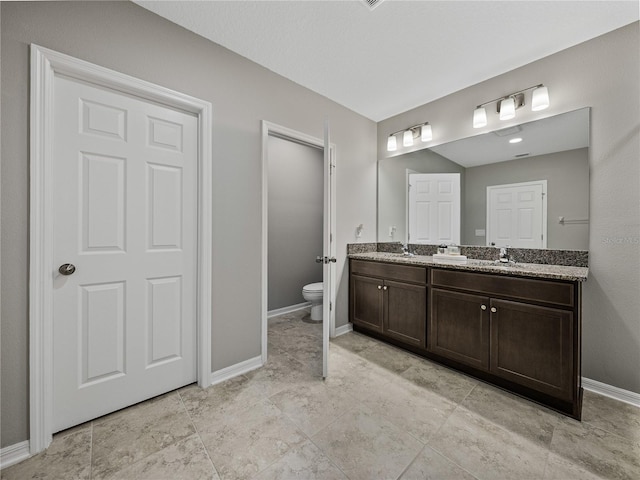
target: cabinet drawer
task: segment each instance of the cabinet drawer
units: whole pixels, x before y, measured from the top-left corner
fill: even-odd
[[[422,284],[426,284],[426,268],[377,262],[356,260],[351,260],[351,273],[369,276],[381,277],[387,279],[403,281]]]
[[[505,296],[517,299],[541,302],[570,308],[574,307],[575,289],[574,284],[569,282],[500,276],[492,274],[472,273],[440,269],[431,269],[431,286],[449,287],[489,295]]]

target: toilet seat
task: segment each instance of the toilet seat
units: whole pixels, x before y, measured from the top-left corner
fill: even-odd
[[[322,293],[323,291],[323,282],[315,282],[317,283],[312,283],[304,286],[303,288],[303,292],[308,293]]]

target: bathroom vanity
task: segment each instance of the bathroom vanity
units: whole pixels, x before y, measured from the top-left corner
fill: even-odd
[[[349,314],[354,330],[393,344],[531,399],[577,419],[581,417],[582,396],[580,359],[581,341],[581,286],[589,271],[582,267],[533,264],[514,264],[503,266],[491,261],[471,260],[465,265],[449,265],[435,264],[431,256],[406,257],[400,254],[373,252],[350,255]]]

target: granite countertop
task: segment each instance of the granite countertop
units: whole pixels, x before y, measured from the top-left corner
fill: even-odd
[[[512,263],[508,265],[499,264],[494,261],[469,259],[466,264],[449,264],[435,263],[432,256],[422,256],[418,255],[410,257],[397,253],[371,252],[365,253],[350,254],[349,258],[410,265],[427,266],[448,269],[493,273],[507,275],[577,281],[583,282],[587,280],[588,268],[580,267],[526,263]]]

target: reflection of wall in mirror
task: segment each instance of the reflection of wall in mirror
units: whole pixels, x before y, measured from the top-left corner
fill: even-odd
[[[557,249],[588,249],[588,224],[571,224],[563,225],[558,222],[559,217],[582,219],[589,219],[589,181],[588,148],[579,149],[527,158],[526,161],[516,160],[485,165],[465,169],[465,200],[464,207],[466,220],[463,224],[463,244],[474,245],[486,245],[486,239],[475,235],[475,229],[485,229],[486,221],[486,186],[531,181],[544,179],[548,180],[547,207],[548,220],[547,227],[548,242],[546,248]]]

